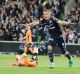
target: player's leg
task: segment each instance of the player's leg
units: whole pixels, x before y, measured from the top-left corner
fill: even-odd
[[[33,55],[34,53],[34,49],[30,47],[29,50]]]
[[[72,62],[72,58],[70,54],[66,49],[66,47],[63,37],[59,37],[58,39],[57,37],[57,41],[58,45],[60,48],[63,54],[68,58],[69,62],[69,67],[71,67],[73,63]]]
[[[25,46],[24,51],[24,53],[27,53],[28,48],[29,47]]]
[[[32,44],[32,33],[30,29],[29,32],[29,44]]]
[[[37,54],[33,48],[30,48],[29,51],[31,52],[32,56],[31,60],[32,59],[33,60],[37,58],[37,56],[38,52]]]
[[[33,48],[33,52],[32,55],[33,53],[32,58],[34,60],[38,60],[37,56],[38,54],[38,48],[36,47],[37,48]]]
[[[16,55],[16,65],[19,66],[19,63],[21,59],[19,55]]]
[[[50,68],[54,68],[54,58],[53,51],[53,47],[55,44],[53,40],[49,40],[48,45],[48,54],[49,58],[51,65],[50,63]]]
[[[23,66],[24,64],[25,63],[21,61],[21,59],[20,55],[16,55],[16,63],[13,63],[12,66]]]
[[[53,50],[51,49],[53,49],[51,45],[48,45],[48,54],[49,58],[51,65],[50,63],[50,68],[54,68],[54,61],[53,54]]]
[[[25,59],[23,58],[27,57],[26,53],[24,53],[21,55],[16,57],[18,61],[18,66],[25,66]]]
[[[26,42],[27,46],[28,44],[32,44],[32,34],[31,30],[28,30],[26,33]]]

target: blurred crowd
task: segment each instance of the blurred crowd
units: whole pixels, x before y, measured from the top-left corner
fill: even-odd
[[[70,22],[73,23],[74,23],[74,25],[70,25],[66,27],[64,27],[65,34],[66,42],[69,43],[79,43],[80,45],[80,0],[75,0],[75,2],[74,9],[73,7],[69,14],[65,17],[65,20]]]
[[[65,4],[65,0],[47,0],[47,3],[45,7],[44,8],[44,4],[45,0],[19,0],[15,1],[15,0],[14,1],[10,0],[6,0],[6,2],[2,2],[0,5],[0,40],[16,41],[21,41],[22,39],[23,38],[24,38],[26,32],[26,28],[19,25],[21,24],[21,25],[29,23],[35,20],[38,20],[42,18],[42,14],[43,10],[47,8],[51,10],[52,11],[52,15],[53,15],[58,18],[61,19],[62,19],[62,17],[64,14],[64,9],[66,2]],[[72,11],[71,9],[70,14],[65,17],[64,20],[69,21],[73,23],[75,23],[75,25],[63,26],[62,28],[64,36],[65,39],[67,43],[80,43],[80,4],[79,4],[80,2],[77,0],[76,0],[75,4],[76,3],[74,8],[72,8]],[[46,41],[46,43],[48,39],[48,35],[46,27],[45,29],[43,29],[40,27],[36,26],[32,28],[32,33],[33,33],[32,35],[33,41],[38,42],[42,41]]]

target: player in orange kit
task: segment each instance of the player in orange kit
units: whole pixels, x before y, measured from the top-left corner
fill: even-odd
[[[28,27],[27,29],[26,36],[23,38],[26,39],[25,48],[24,48],[21,56],[21,52],[19,56],[18,54],[16,57],[16,63],[11,65],[16,66],[21,66],[32,67],[36,67],[38,63],[37,55],[38,53],[38,49],[35,48],[35,45],[33,45],[32,38],[32,34],[31,27]],[[26,54],[29,50],[32,54],[32,58],[30,60],[29,58]],[[19,52],[18,53],[19,55]],[[24,54],[25,54],[25,55],[24,56]]]
[[[38,64],[38,60],[36,59],[33,60],[29,59],[29,57],[25,54],[24,54],[21,56],[17,55],[16,58],[16,63],[12,64],[12,66],[18,66],[31,67],[36,67]]]
[[[25,27],[27,28],[26,37],[23,38],[26,39],[25,48],[24,49],[24,53],[27,53],[28,51],[32,53],[33,57],[32,55],[32,59],[35,59],[36,58],[38,53],[38,49],[36,49],[36,48],[32,41],[32,31],[30,26],[27,26],[29,27]]]
[[[24,49],[24,53],[26,53],[28,49],[29,45],[32,45],[32,32],[30,27],[27,28],[26,36],[23,38],[27,40],[26,41],[25,45],[26,45]]]

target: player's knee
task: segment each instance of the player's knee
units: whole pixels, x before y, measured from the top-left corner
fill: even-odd
[[[48,53],[52,53],[53,52],[52,48],[53,49],[51,45],[48,45]]]
[[[50,45],[48,45],[48,51],[52,51],[52,46]]]
[[[16,60],[20,60],[20,56],[18,55],[16,55]]]
[[[67,50],[65,53],[65,55],[66,57],[69,53]]]

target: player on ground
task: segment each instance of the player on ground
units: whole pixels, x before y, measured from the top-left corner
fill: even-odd
[[[47,26],[50,36],[51,34],[51,39],[47,40],[49,41],[48,44],[48,52],[49,58],[51,63],[50,68],[54,68],[54,61],[53,57],[54,59],[53,54],[53,50],[55,45],[58,44],[58,45],[61,49],[62,53],[68,58],[69,62],[69,67],[71,67],[73,63],[69,52],[66,50],[65,45],[65,41],[64,41],[61,29],[59,25],[66,25],[66,26],[72,23],[64,21],[58,19],[51,15],[51,11],[47,9],[43,11],[43,19],[39,21],[35,21],[31,23],[24,25],[25,26],[34,26],[39,25],[43,27],[43,29],[46,25]]]
[[[12,64],[12,66],[18,66],[31,67],[36,67],[38,64],[38,60],[35,58],[34,60],[30,59],[29,58],[25,53],[21,56],[19,55],[16,56],[16,63]]]

